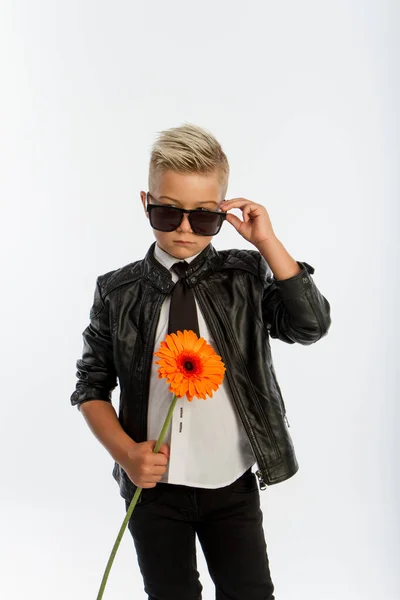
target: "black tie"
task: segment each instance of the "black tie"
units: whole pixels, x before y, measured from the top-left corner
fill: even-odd
[[[171,268],[174,272],[178,274],[179,278],[172,291],[168,327],[168,333],[175,333],[179,330],[182,331],[185,329],[194,331],[200,338],[196,305],[193,290],[187,286],[184,278],[189,265],[186,261],[175,263]]]

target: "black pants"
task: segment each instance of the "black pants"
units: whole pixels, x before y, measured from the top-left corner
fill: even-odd
[[[155,488],[143,489],[140,502],[135,507],[128,526],[133,538],[140,568],[149,600],[201,600],[202,587],[197,569],[195,535],[197,535],[207,562],[209,572],[216,589],[216,600],[274,600],[274,586],[271,580],[267,550],[262,524],[263,520],[256,475],[250,469],[230,486],[214,489],[196,488],[180,485],[158,483]],[[130,503],[126,500],[126,511]]]

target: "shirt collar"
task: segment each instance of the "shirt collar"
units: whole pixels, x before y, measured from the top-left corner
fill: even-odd
[[[158,260],[158,262],[162,264],[166,269],[170,270],[173,265],[178,262],[185,261],[190,264],[200,253],[200,252],[188,258],[184,259],[179,259],[169,254],[159,247],[157,242],[154,248],[154,258]]]

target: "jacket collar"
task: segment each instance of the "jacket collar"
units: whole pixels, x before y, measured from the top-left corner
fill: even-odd
[[[210,270],[215,270],[216,266],[220,263],[220,258],[217,252],[213,246],[210,244],[191,262],[187,270],[185,279],[189,287],[193,287],[198,281],[206,276]],[[170,271],[160,264],[154,256],[154,250],[156,243],[155,241],[150,247],[144,259],[144,276],[156,287],[165,293],[170,293],[175,284],[172,280]]]

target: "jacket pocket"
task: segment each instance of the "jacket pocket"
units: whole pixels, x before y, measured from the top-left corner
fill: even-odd
[[[275,386],[280,405],[281,405],[282,415],[285,419],[288,425],[288,423],[286,415],[286,408],[282,394],[277,378],[274,368],[273,364],[272,363],[270,368],[273,380],[274,386]]]

